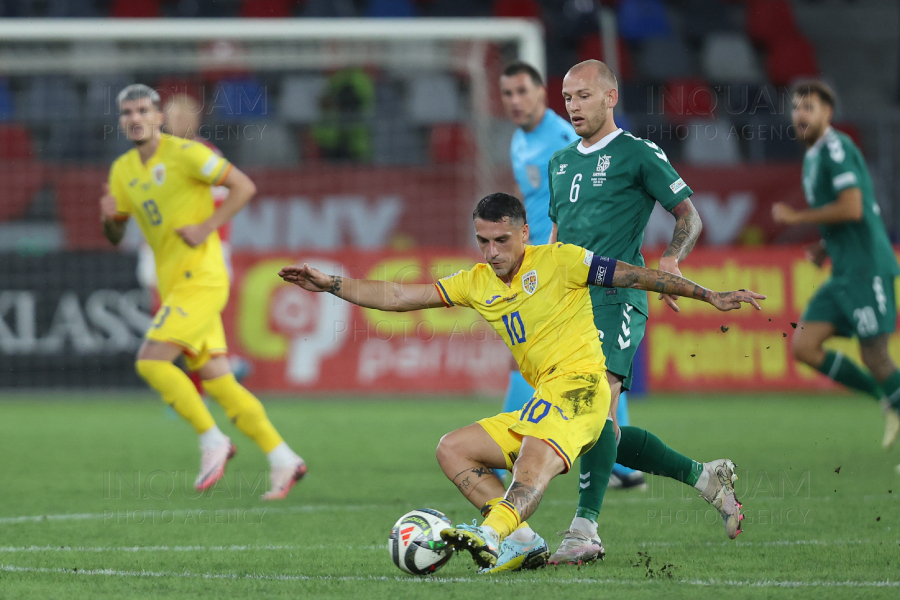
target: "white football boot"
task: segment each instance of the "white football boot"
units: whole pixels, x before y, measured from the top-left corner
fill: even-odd
[[[236,454],[236,446],[231,442],[230,438],[225,437],[223,442],[212,448],[201,448],[201,461],[200,470],[195,483],[195,489],[199,491],[203,491],[215,485],[218,480],[224,475],[225,468],[228,462]]]
[[[548,564],[552,565],[565,564],[574,564],[579,565],[593,562],[597,560],[604,560],[606,552],[599,537],[592,536],[585,532],[570,528],[557,534],[565,536],[559,548],[548,560]]]
[[[307,474],[307,467],[305,461],[301,458],[297,456],[297,461],[290,465],[279,468],[272,468],[270,471],[270,490],[260,497],[263,500],[273,500],[282,499],[286,497],[293,486]]]
[[[736,465],[729,459],[720,459],[702,464],[709,477],[705,490],[701,491],[701,497],[718,510],[724,521],[726,533],[730,539],[734,539],[742,532],[741,523],[744,517],[741,513],[741,505],[736,498],[734,488],[734,483],[738,478],[735,472]]]

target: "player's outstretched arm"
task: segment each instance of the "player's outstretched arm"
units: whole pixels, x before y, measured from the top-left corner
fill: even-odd
[[[685,278],[662,271],[640,267],[617,261],[612,279],[612,287],[635,288],[670,295],[686,297],[710,303],[721,311],[726,311],[740,308],[742,303],[748,303],[760,311],[761,307],[756,300],[766,299],[766,296],[750,291],[741,290],[728,292],[715,292],[707,289]]]
[[[676,222],[672,239],[659,262],[659,269],[680,276],[681,272],[679,268],[680,262],[684,260],[691,251],[696,243],[702,230],[702,223],[699,214],[690,199],[685,199],[674,207],[670,212],[676,218]],[[664,300],[669,307],[676,312],[680,311],[673,295],[660,294],[658,299]]]
[[[351,303],[367,308],[398,312],[440,307],[445,306],[434,285],[424,284],[401,284],[377,280],[361,280],[325,274],[305,264],[286,266],[279,271],[279,275],[285,281],[312,292],[328,292]]]

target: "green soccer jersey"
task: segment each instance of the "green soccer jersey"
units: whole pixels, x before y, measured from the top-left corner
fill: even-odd
[[[618,129],[587,149],[579,140],[554,154],[548,165],[551,194],[549,216],[558,227],[558,241],[584,247],[598,254],[641,266],[646,265],[640,251],[645,230],[655,203],[659,202],[668,212],[693,193],[670,164],[664,152],[654,143]],[[634,289],[590,287],[593,306],[627,303],[647,316],[648,312],[646,292]]]
[[[814,208],[822,207],[836,200],[840,192],[846,189],[856,187],[861,190],[863,206],[863,220],[819,226],[826,250],[833,264],[832,276],[836,278],[853,279],[868,279],[874,276],[895,275],[900,274],[895,256],[880,216],[880,209],[875,199],[871,179],[861,153],[848,136],[829,128],[806,153],[803,161],[802,182],[808,204]]]

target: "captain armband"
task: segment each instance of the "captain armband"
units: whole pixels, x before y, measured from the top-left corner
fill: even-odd
[[[613,279],[617,263],[616,259],[595,255],[591,258],[587,282],[590,285],[606,287],[613,287]]]

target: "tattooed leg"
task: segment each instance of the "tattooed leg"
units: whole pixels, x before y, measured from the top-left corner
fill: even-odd
[[[515,506],[522,521],[526,520],[535,512],[550,481],[565,470],[565,463],[547,443],[537,438],[526,436],[523,441],[520,453],[513,467],[513,481],[505,496],[506,500]]]
[[[493,473],[491,468],[506,468],[506,463],[502,450],[480,425],[473,424],[445,435],[441,440],[437,449],[437,459],[445,475],[456,485],[459,490],[475,507],[480,509],[490,500],[503,496],[505,490],[503,485]]]

